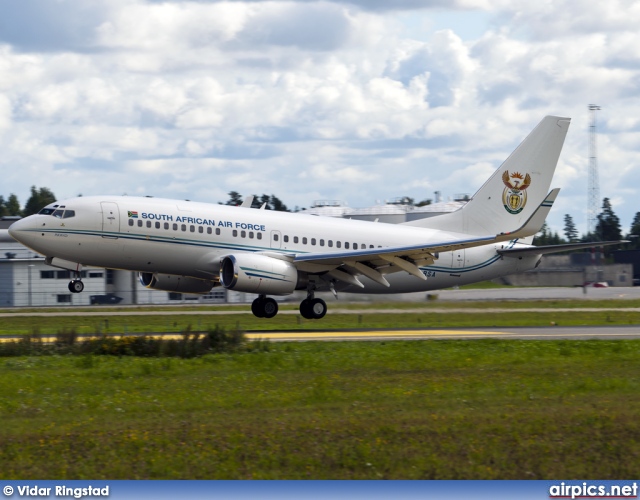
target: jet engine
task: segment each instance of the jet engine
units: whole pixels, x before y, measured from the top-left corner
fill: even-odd
[[[221,261],[220,274],[220,282],[225,288],[236,291],[266,295],[286,295],[291,293],[296,289],[306,287],[306,274],[298,272],[297,268],[289,262],[263,255],[249,254],[224,256]]]
[[[158,290],[173,292],[190,293],[208,293],[216,284],[212,281],[199,279],[185,276],[150,273],[146,273],[140,272],[139,277],[141,284],[147,288]]]

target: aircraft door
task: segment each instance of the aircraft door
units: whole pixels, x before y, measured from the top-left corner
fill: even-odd
[[[102,214],[102,222],[103,238],[118,238],[118,234],[120,231],[120,222],[119,209],[117,204],[113,202],[101,202]]]
[[[460,249],[452,252],[452,268],[457,269],[464,267],[465,263],[465,249]]]
[[[281,233],[280,231],[271,231],[271,245],[270,243],[271,248],[277,248],[277,249],[281,248],[281,242],[282,238]]]

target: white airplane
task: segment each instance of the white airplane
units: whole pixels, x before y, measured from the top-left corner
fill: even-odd
[[[531,246],[533,235],[539,231],[560,190],[548,191],[570,122],[568,118],[546,116],[463,208],[451,213],[398,225],[251,209],[249,199],[239,207],[144,197],[114,196],[80,197],[50,204],[37,214],[15,222],[8,231],[12,237],[45,257],[48,265],[74,271],[77,277],[69,283],[70,292],[79,293],[84,288],[79,274],[83,266],[139,271],[140,281],[150,289],[188,293],[206,293],[217,286],[258,295],[251,308],[255,316],[270,318],[278,313],[277,301],[267,295],[287,295],[305,289],[308,297],[299,304],[302,317],[320,320],[327,312],[327,304],[313,293],[323,290],[368,293],[400,293],[432,290],[482,281],[535,268],[539,264],[542,254],[595,246],[587,243],[539,247]]]

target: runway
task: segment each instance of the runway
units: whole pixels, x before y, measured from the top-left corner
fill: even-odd
[[[260,332],[256,331],[247,332],[247,337],[253,340],[258,339],[267,339],[273,342],[296,341],[369,341],[394,340],[469,339],[495,338],[506,339],[551,340],[571,339],[576,340],[599,339],[631,339],[640,338],[640,325],[616,326],[520,327],[503,327],[475,329],[471,328],[434,329],[372,330],[295,331],[284,332],[264,331]]]

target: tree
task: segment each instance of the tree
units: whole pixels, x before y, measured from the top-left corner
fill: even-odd
[[[629,233],[626,238],[631,241],[630,246],[635,249],[640,248],[640,212],[637,212],[632,222],[631,227]]]
[[[238,206],[242,204],[243,203],[243,199],[241,195],[237,192],[236,191],[232,191],[228,193],[229,199],[225,204],[226,205],[234,206]]]
[[[602,213],[597,215],[596,233],[595,235],[598,240],[603,241],[613,241],[622,239],[622,233],[619,219],[613,211],[609,198],[603,198]]]
[[[9,198],[5,204],[6,215],[13,216],[18,216],[22,215],[20,205],[17,196],[14,194],[10,194]]]
[[[45,206],[56,201],[56,197],[51,190],[45,187],[38,189],[33,185],[31,188],[31,195],[26,204],[23,213],[25,217],[39,212]]]
[[[275,211],[282,211],[286,212],[290,211],[288,209],[281,200],[274,195],[272,193],[271,198],[271,209]]]
[[[550,230],[546,222],[545,222],[542,227],[540,231],[535,235],[535,239],[534,243],[538,246],[549,245],[554,245],[563,243],[563,241],[560,237],[557,232],[555,233]]]
[[[564,219],[565,224],[564,229],[564,233],[566,238],[570,243],[574,243],[579,241],[579,235],[574,222],[572,218],[569,214],[565,214]]]
[[[7,215],[6,210],[6,202],[3,196],[1,194],[0,197],[0,217]]]

